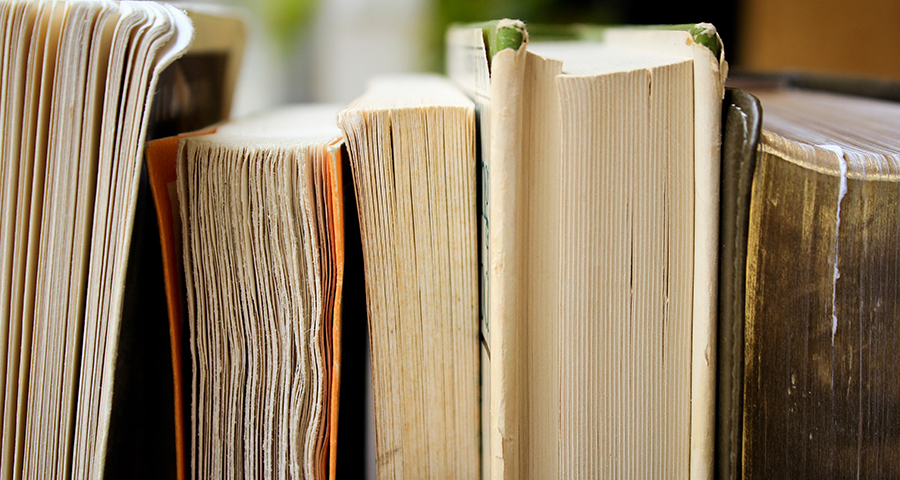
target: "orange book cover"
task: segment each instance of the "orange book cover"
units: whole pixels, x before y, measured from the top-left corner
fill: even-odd
[[[183,263],[181,252],[181,239],[179,209],[176,185],[176,171],[178,140],[184,137],[214,133],[215,128],[195,132],[156,140],[149,142],[146,151],[146,161],[158,222],[162,253],[173,368],[176,454],[176,463],[178,479],[183,480],[187,479],[187,463],[185,419],[185,395],[183,387],[183,362],[182,337],[184,320]]]

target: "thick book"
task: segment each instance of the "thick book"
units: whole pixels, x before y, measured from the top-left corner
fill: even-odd
[[[206,121],[218,121],[227,116],[242,45],[242,24],[219,11],[191,12],[149,2],[50,2],[8,1],[0,9],[3,37],[0,112],[2,144],[0,243],[2,276],[0,287],[0,389],[2,396],[2,477],[175,477],[177,471],[172,372],[165,316],[154,316],[156,303],[143,301],[141,283],[155,262],[136,252],[156,236],[145,231],[145,214],[153,215],[142,169],[144,140],[164,128],[163,123],[178,121],[197,111]],[[161,327],[159,350],[141,333],[147,325]],[[203,89],[196,87],[197,76],[204,77]],[[208,108],[198,106],[200,91]]]
[[[483,470],[493,478],[617,477],[670,478],[711,478],[713,469],[719,165],[721,105],[727,68],[722,45],[711,24],[656,28],[582,28],[568,33],[568,40],[542,42],[530,40],[522,22],[503,20],[485,25],[455,27],[448,34],[448,74],[477,102],[479,118],[482,297]]]
[[[191,478],[219,477],[230,471],[251,478],[334,478],[336,469],[337,423],[341,357],[340,341],[344,270],[344,199],[340,132],[335,123],[337,106],[308,106],[288,108],[217,126],[215,130],[155,141],[150,144],[158,209],[166,235],[163,241],[172,310],[186,310],[189,342],[190,384],[190,466]],[[179,269],[183,268],[186,305],[179,305]]]
[[[762,108],[762,132],[745,136],[748,145],[758,136],[746,222],[746,264],[742,279],[736,262],[736,283],[745,282],[743,299],[735,298],[735,307],[742,303],[744,322],[735,322],[733,364],[722,374],[734,395],[720,398],[719,406],[733,414],[719,423],[725,425],[719,472],[722,478],[769,478],[783,476],[798,478],[895,477],[900,471],[896,442],[897,373],[892,359],[898,345],[896,336],[898,255],[897,232],[898,178],[900,106],[894,102],[800,88],[760,88],[758,83],[752,90]]]
[[[160,227],[176,377],[182,372],[187,384],[180,399],[189,420],[179,425],[189,443],[191,478],[206,478],[234,471],[253,478],[277,473],[289,478],[335,478],[337,467],[337,425],[341,385],[342,323],[348,331],[364,329],[367,306],[371,339],[378,475],[478,477],[478,364],[474,106],[447,81],[434,76],[384,78],[364,97],[338,113],[337,106],[298,106],[150,142],[147,159]],[[346,283],[356,289],[345,291],[345,243],[349,245]],[[353,185],[347,195],[343,184],[352,168]],[[180,349],[178,339],[186,333],[187,341]],[[365,262],[365,292],[360,292]],[[361,258],[355,251],[362,239]],[[352,463],[340,468],[352,472]]]
[[[386,77],[373,82],[367,94],[339,112],[336,106],[297,106],[150,143],[148,160],[160,222],[172,319],[185,312],[190,368],[189,434],[192,479],[237,472],[253,478],[271,475],[293,478],[335,478],[341,359],[341,324],[353,329],[369,328],[375,414],[376,461],[378,476],[477,478],[480,474],[479,449],[475,120],[473,103],[447,80],[434,76]],[[360,212],[346,222],[348,232],[358,228],[362,257],[346,267],[346,284],[358,284],[365,277],[365,294],[343,290],[345,247],[345,215]],[[344,203],[344,168],[352,170],[355,209]],[[352,306],[365,300],[367,316]],[[187,302],[181,302],[182,279]]]
[[[383,77],[372,82],[367,92],[340,112],[339,123],[345,136],[356,192],[363,255],[372,369],[376,466],[378,478],[478,478],[480,474],[479,450],[478,289],[475,136],[475,104],[447,80],[436,76]]]

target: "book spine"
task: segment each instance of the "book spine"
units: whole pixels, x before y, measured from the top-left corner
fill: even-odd
[[[717,257],[707,253],[718,251],[718,237],[721,128],[721,101],[724,95],[724,81],[727,75],[727,64],[721,49],[716,53],[702,43],[694,43],[692,48],[694,60],[695,128],[694,140],[695,156],[695,221],[692,349],[691,414],[691,453],[690,468],[692,480],[711,479],[714,471],[716,342],[717,275]]]
[[[741,416],[743,401],[744,331],[746,262],[752,181],[761,126],[761,106],[755,96],[738,89],[727,89],[723,103],[723,137],[721,171],[720,230],[717,359],[718,364],[716,412],[716,478],[723,480],[735,480],[740,478],[741,441]]]
[[[491,290],[488,306],[491,325],[491,451],[492,455],[491,478],[513,480],[522,478],[525,472],[520,470],[524,457],[520,420],[523,410],[523,367],[522,362],[524,333],[517,323],[523,318],[522,305],[517,300],[522,289],[522,244],[520,236],[523,206],[520,202],[522,143],[522,102],[526,60],[526,38],[517,49],[507,48],[496,53],[492,58],[491,73],[491,97],[490,192],[491,198],[489,215],[492,221],[489,240],[491,248],[489,267]]]

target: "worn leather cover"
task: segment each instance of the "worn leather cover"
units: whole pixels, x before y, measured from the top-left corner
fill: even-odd
[[[743,308],[743,397],[730,400],[742,417],[740,423],[724,429],[718,458],[722,460],[719,478],[898,478],[900,474],[900,423],[895,415],[900,405],[900,363],[895,360],[900,339],[900,289],[900,259],[897,233],[900,229],[900,184],[895,163],[875,161],[864,176],[851,167],[842,180],[837,159],[825,161],[829,150],[820,148],[815,156],[763,130],[756,160],[747,237],[746,286]],[[825,77],[789,77],[780,87],[802,87],[890,99],[890,87],[876,88],[879,82],[858,81],[855,88],[848,79],[830,85]],[[736,324],[720,317],[722,334]],[[720,379],[729,380],[728,368],[720,370]],[[732,346],[735,359],[740,357],[739,347]],[[732,366],[730,373],[740,373],[740,366]],[[722,397],[723,410],[729,398]]]
[[[743,384],[744,303],[748,224],[751,189],[762,118],[760,103],[754,96],[740,89],[727,88],[723,101],[723,135],[721,172],[719,268],[718,327],[716,441],[716,477],[722,479],[740,479],[741,419]]]

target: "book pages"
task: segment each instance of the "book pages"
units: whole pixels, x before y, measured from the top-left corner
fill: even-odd
[[[87,477],[102,473],[113,385],[111,372],[116,365],[116,341],[123,302],[124,276],[141,161],[140,151],[155,79],[161,68],[184,51],[194,32],[181,11],[160,5],[99,2],[3,2],[0,11],[4,46],[0,106],[0,133],[3,137],[0,197],[3,207],[0,223],[0,268],[4,269],[0,289],[2,324],[0,330],[3,442],[0,470],[7,477]]]
[[[389,77],[373,82],[366,94],[340,112],[338,120],[346,137],[356,189],[365,266],[367,308],[369,321],[375,415],[376,463],[378,477],[443,478],[477,478],[480,473],[479,453],[477,273],[475,198],[475,112],[473,103],[446,81],[435,77]]]
[[[724,58],[724,50],[719,39],[716,51],[697,41],[692,34],[700,30],[701,35],[716,37],[715,26],[701,23],[686,31],[659,29],[608,29],[604,35],[605,42],[622,48],[660,53],[693,59],[694,95],[695,100],[694,115],[694,168],[696,201],[694,205],[695,233],[693,296],[694,307],[692,332],[692,369],[691,478],[697,480],[711,478],[714,470],[715,402],[716,328],[717,256],[709,254],[718,248],[719,163],[721,143],[721,102],[724,95],[724,84],[728,71],[728,65]]]
[[[16,404],[18,400],[22,326],[21,317],[23,296],[28,214],[31,191],[31,171],[33,167],[35,133],[30,120],[36,116],[36,104],[39,97],[34,86],[41,78],[33,72],[41,65],[34,59],[39,58],[40,45],[31,49],[31,44],[40,33],[40,18],[38,6],[22,3],[15,5],[10,23],[10,61],[5,72],[3,91],[8,93],[0,100],[3,112],[2,143],[2,208],[2,269],[2,324],[0,364],[2,368],[4,390],[3,413],[3,439],[0,444],[7,446],[14,443]],[[3,467],[3,475],[10,475],[15,448],[2,448],[0,463]],[[48,15],[42,20],[50,20]]]
[[[528,280],[526,385],[546,385],[528,394],[528,471],[540,476],[583,477],[685,478],[689,475],[690,395],[691,262],[693,246],[693,96],[690,61],[676,57],[634,53],[581,43],[572,45],[531,43],[532,97],[526,98],[532,130],[525,130],[525,167],[528,237],[525,255]],[[543,438],[560,438],[552,449]],[[559,417],[539,414],[558,410]]]
[[[489,175],[481,177],[491,201],[485,209],[490,220],[489,254],[490,398],[492,478],[619,477],[709,478],[713,462],[715,266],[717,214],[719,110],[726,67],[720,53],[694,42],[686,29],[601,29],[600,40],[586,35],[582,41],[521,44],[524,86],[505,92],[502,86],[521,81],[513,66],[517,49],[498,50],[490,60],[491,114],[490,137],[482,137],[481,152],[490,151]],[[450,75],[474,98],[477,56],[468,54],[470,66],[458,60],[478,45],[465,41],[464,30],[489,38],[498,26],[458,27],[449,34]]]
[[[222,126],[213,134],[181,139],[178,160],[178,187],[184,243],[184,259],[193,368],[192,401],[191,478],[207,478],[237,471],[250,478],[328,478],[333,448],[331,394],[338,380],[333,357],[340,354],[332,335],[340,328],[339,305],[343,250],[339,199],[335,200],[337,150],[334,141],[341,135],[335,124],[336,106],[292,108]]]

